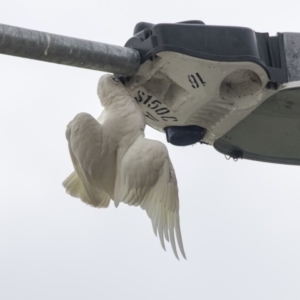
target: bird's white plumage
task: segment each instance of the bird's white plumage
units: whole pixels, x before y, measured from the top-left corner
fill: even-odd
[[[185,257],[180,229],[178,190],[176,176],[165,145],[160,142],[144,138],[145,118],[136,102],[123,85],[111,75],[105,75],[100,78],[98,86],[98,94],[104,109],[98,121],[88,114],[80,113],[69,123],[66,133],[70,154],[75,170],[63,183],[67,193],[82,200],[86,203],[96,207],[107,207],[112,199],[117,207],[120,202],[130,205],[139,206],[146,211],[151,220],[155,234],[158,234],[163,248],[165,249],[164,240],[170,241],[174,253],[177,258],[176,241],[183,256]]]

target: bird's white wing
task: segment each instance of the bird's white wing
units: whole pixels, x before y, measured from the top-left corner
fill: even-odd
[[[101,113],[99,117],[98,116],[97,121],[101,124],[103,124],[107,115],[107,110],[104,108]]]
[[[103,176],[102,162],[104,161],[109,163],[110,159],[104,156],[107,153],[102,133],[102,126],[91,116],[85,113],[81,113],[76,116],[69,124],[67,128],[66,135],[68,142],[70,155],[74,166],[75,171],[63,182],[63,185],[66,189],[67,193],[75,197],[79,197],[84,202],[96,207],[107,207],[110,202],[110,197],[104,190],[101,176]],[[110,165],[113,169],[114,164]]]
[[[176,235],[177,243],[184,258],[185,254],[181,235],[179,215],[179,205],[178,190],[176,176],[165,145],[157,141],[146,139],[141,135],[132,146],[131,146],[123,157],[118,170],[118,178],[115,190],[115,194],[117,202],[123,202],[130,205],[141,206],[147,213],[151,220],[155,235],[158,232],[162,247],[165,249],[164,239],[170,241],[174,254],[178,258],[176,247],[175,235]]]

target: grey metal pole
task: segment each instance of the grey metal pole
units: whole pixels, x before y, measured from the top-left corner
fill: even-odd
[[[10,55],[33,59],[60,64],[114,73],[127,76],[134,75],[137,71],[140,65],[140,55],[136,50],[119,46],[107,44],[64,36],[27,29],[6,25],[0,24],[0,53]]]

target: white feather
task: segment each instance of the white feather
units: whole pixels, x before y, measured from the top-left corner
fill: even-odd
[[[165,240],[170,241],[174,254],[178,258],[176,246],[177,243],[184,258],[185,256],[180,230],[178,189],[175,173],[166,148],[162,143],[144,138],[145,118],[136,102],[122,84],[114,79],[111,75],[105,75],[100,78],[98,89],[98,94],[104,109],[97,122],[91,115],[84,113],[78,114],[68,125],[66,135],[68,141],[70,154],[75,170],[63,183],[66,190],[71,196],[78,197],[84,202],[96,207],[108,207],[111,198],[117,207],[121,201],[129,205],[139,206],[146,211],[152,222],[154,233],[159,235],[161,245],[165,250]]]

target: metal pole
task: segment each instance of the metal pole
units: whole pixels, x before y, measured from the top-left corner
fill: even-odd
[[[102,71],[128,76],[134,75],[137,71],[140,65],[140,55],[136,50],[119,46],[69,37],[27,29],[0,24],[0,53],[10,55],[33,59],[60,64]]]

